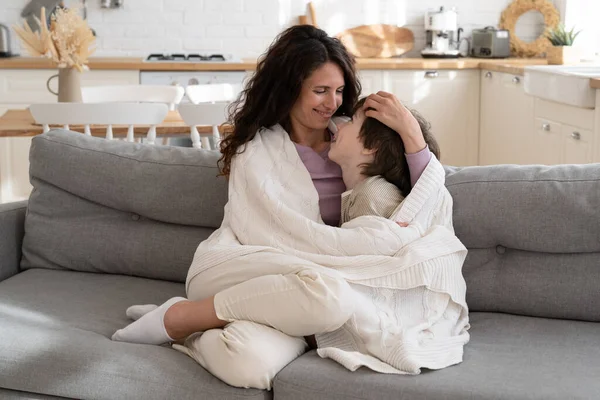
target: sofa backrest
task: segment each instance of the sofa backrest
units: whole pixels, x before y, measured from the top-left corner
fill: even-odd
[[[197,246],[220,225],[227,196],[226,178],[216,176],[219,153],[188,148],[144,145],[89,137],[68,131],[56,130],[33,139],[30,156],[30,174],[33,187],[25,222],[22,268],[47,268],[119,274],[183,282]],[[469,250],[463,269],[467,285],[467,301],[471,311],[501,312],[535,316],[600,321],[600,163],[595,165],[531,166],[447,167],[446,184],[454,199],[454,226],[457,235]]]
[[[585,165],[535,166],[498,166],[455,168],[447,168],[446,184],[454,200],[454,225],[456,234],[469,250],[463,269],[467,285],[467,300],[470,310],[500,312],[543,317],[600,321],[600,164]]]
[[[30,154],[30,177],[33,188],[26,217],[21,268],[46,268],[131,275],[142,277],[184,282],[195,251],[199,243],[208,237],[221,223],[227,195],[227,183],[225,177],[218,177],[217,161],[220,155],[216,152],[179,147],[146,145],[101,139],[63,130],[55,130],[33,138]]]

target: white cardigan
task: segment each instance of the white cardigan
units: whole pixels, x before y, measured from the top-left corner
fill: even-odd
[[[199,246],[189,271],[187,281],[212,268],[235,264],[227,262],[246,254],[259,252],[271,262],[277,262],[282,252],[297,257],[298,263],[346,279],[356,291],[359,306],[354,316],[339,330],[317,337],[320,356],[332,358],[352,370],[363,365],[377,371],[389,373],[418,373],[420,368],[442,368],[462,361],[462,347],[468,340],[468,312],[465,300],[466,286],[460,270],[467,250],[452,232],[452,200],[444,185],[445,174],[441,165],[434,156],[413,189],[394,215],[395,220],[409,222],[409,227],[399,227],[395,222],[380,217],[364,216],[350,221],[339,228],[325,225],[320,217],[318,195],[310,177],[287,133],[278,124],[272,128],[259,131],[243,152],[234,158],[229,181],[229,197],[222,226]]]

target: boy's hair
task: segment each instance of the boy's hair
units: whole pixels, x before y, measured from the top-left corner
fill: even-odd
[[[367,176],[374,176],[381,175],[383,178],[397,186],[405,197],[411,192],[411,184],[410,173],[405,155],[405,149],[404,144],[399,134],[391,128],[372,117],[366,117],[360,129],[359,137],[364,147],[370,150],[375,150],[373,162],[361,165],[363,168],[362,173]],[[439,146],[431,131],[431,124],[427,122],[423,116],[414,110],[409,110],[418,122],[429,150],[440,160],[440,151]],[[365,102],[366,98],[361,98],[354,109],[353,115],[361,110]]]

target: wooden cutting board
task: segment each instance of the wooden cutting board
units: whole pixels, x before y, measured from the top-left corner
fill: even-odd
[[[379,24],[373,25],[364,25],[346,30],[336,35],[353,55],[362,58],[382,58],[399,56],[413,49],[414,45],[414,34],[410,29],[393,25]]]

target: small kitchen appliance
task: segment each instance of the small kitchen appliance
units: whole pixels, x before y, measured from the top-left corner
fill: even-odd
[[[10,32],[9,28],[5,24],[0,24],[0,57],[9,57],[13,56],[11,49],[11,45]]]
[[[425,14],[426,48],[422,50],[421,55],[425,58],[455,58],[461,55],[459,50],[462,28],[458,28],[457,24],[458,16],[455,8],[446,9],[441,6],[439,10],[429,11]]]
[[[483,29],[474,29],[472,32],[472,47],[471,54],[473,57],[492,58],[505,58],[510,56],[510,35],[508,30],[499,30],[493,27],[489,26]]]

